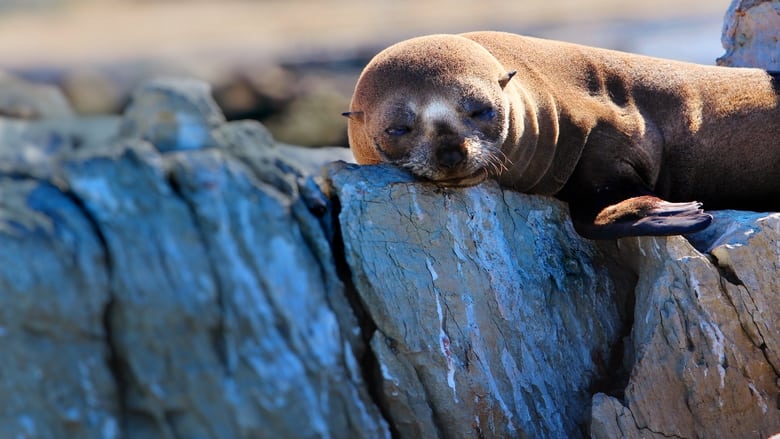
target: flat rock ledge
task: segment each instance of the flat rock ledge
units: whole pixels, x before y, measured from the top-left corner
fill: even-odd
[[[259,122],[226,122],[204,83],[164,78],[141,86],[124,116],[86,119],[64,112],[50,115],[8,110],[0,121],[0,355],[0,437],[47,438],[468,437],[681,437],[764,437],[780,432],[780,214],[718,211],[712,227],[690,237],[632,238],[598,243],[582,239],[572,229],[564,203],[504,190],[490,182],[466,189],[444,189],[416,181],[394,167],[349,165],[350,151],[340,148],[307,149],[275,143]],[[13,100],[24,108],[46,108],[46,104]],[[61,99],[40,91],[24,99]]]

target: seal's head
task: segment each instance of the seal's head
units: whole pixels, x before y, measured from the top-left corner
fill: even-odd
[[[358,163],[365,164],[388,162],[403,167],[417,176],[443,185],[462,186],[476,184],[492,173],[500,172],[504,159],[501,149],[509,129],[509,100],[503,90],[514,73],[508,71],[481,45],[464,37],[453,35],[433,35],[404,41],[382,51],[366,67],[359,78],[352,100],[348,127],[350,145]]]

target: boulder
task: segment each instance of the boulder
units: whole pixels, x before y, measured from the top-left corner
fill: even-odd
[[[0,317],[0,392],[0,437],[52,437],[121,438],[120,387],[106,360],[111,356],[110,331],[106,326],[105,311],[111,301],[106,253],[94,224],[75,199],[48,182],[34,179],[2,176],[0,180]]]
[[[376,363],[374,371],[379,401],[399,437],[578,437],[587,433],[588,407],[592,390],[604,377],[625,329],[627,291],[613,281],[599,247],[574,233],[565,205],[554,200],[506,191],[493,182],[466,189],[440,189],[434,185],[414,182],[409,175],[389,166],[362,167],[342,165],[331,168],[331,179],[340,204],[339,220],[346,258],[358,296],[373,327],[370,343]]]
[[[776,71],[780,70],[780,5],[780,0],[732,0],[725,16],[721,41],[726,53],[717,60],[718,65],[740,67],[759,67]]]
[[[69,103],[62,93],[57,87],[50,85],[38,84],[20,79],[0,71],[0,117],[22,119],[45,119],[68,118],[73,116],[73,112]]]
[[[630,238],[596,245],[575,235],[564,206],[552,200],[504,191],[490,183],[467,189],[443,189],[412,181],[403,173],[390,167],[360,167],[340,165],[330,171],[341,208],[339,217],[346,257],[362,305],[375,327],[370,343],[377,361],[378,400],[399,437],[641,437],[764,437],[780,431],[777,343],[780,339],[778,300],[780,214],[717,212],[713,227],[692,237]]]
[[[714,225],[687,240],[680,237],[628,239],[620,240],[613,251],[624,258],[638,274],[634,320],[631,336],[631,347],[634,353],[631,375],[622,400],[600,394],[594,395],[592,413],[592,437],[623,437],[767,437],[780,431],[780,418],[778,370],[778,343],[780,339],[780,312],[775,304],[780,300],[780,248],[777,244],[780,233],[780,214],[747,214],[740,212],[717,212]]]
[[[167,77],[154,79],[140,85],[134,92],[130,103],[124,114],[119,131],[120,136],[128,138],[139,138],[149,142],[162,151],[193,149],[215,146],[215,142],[211,135],[211,131],[226,121],[225,117],[211,96],[211,87],[206,83],[195,79]]]
[[[182,82],[169,89],[156,83],[151,89],[161,97],[183,95],[205,105],[188,108],[176,99],[159,107],[194,112],[192,127],[208,134],[209,142],[169,149],[171,139],[155,126],[131,123],[139,115],[134,106],[121,121],[105,120],[99,132],[114,132],[104,138],[93,134],[91,145],[69,146],[59,155],[48,154],[49,172],[36,174],[18,173],[2,178],[0,277],[5,288],[0,340],[4,354],[0,386],[9,397],[0,407],[0,432],[9,437],[385,437],[389,429],[367,391],[360,366],[365,348],[320,220],[307,209],[297,185],[303,175],[290,175],[296,166],[274,155],[277,147],[244,132],[263,132],[256,124],[211,124],[216,114],[205,85]],[[294,185],[284,188],[273,172],[290,177]],[[28,125],[18,132],[44,130],[40,125]],[[3,144],[3,148],[25,149],[25,145]],[[239,154],[254,149],[270,153]]]
[[[112,116],[94,116],[96,117],[43,119],[39,120],[25,120],[10,118],[0,118],[0,174],[30,177],[48,180],[55,178],[60,160],[77,149],[100,148],[116,137],[120,118]]]

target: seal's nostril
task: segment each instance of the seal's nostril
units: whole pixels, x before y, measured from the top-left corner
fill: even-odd
[[[465,157],[465,151],[461,148],[445,148],[437,151],[437,159],[440,166],[447,168],[451,168],[456,166],[464,161]]]

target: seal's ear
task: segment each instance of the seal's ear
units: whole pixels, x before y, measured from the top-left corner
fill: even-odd
[[[376,144],[371,138],[366,128],[368,128],[364,122],[364,112],[360,111],[344,112],[344,116],[349,118],[348,129],[348,139],[351,150],[356,161],[360,164],[377,164],[383,162],[377,150]]]
[[[363,112],[361,111],[350,111],[342,113],[342,116],[344,116],[354,121],[363,121]]]
[[[507,72],[503,77],[499,79],[499,83],[502,89],[506,86],[511,79],[515,76],[517,72],[516,70],[514,70]]]

